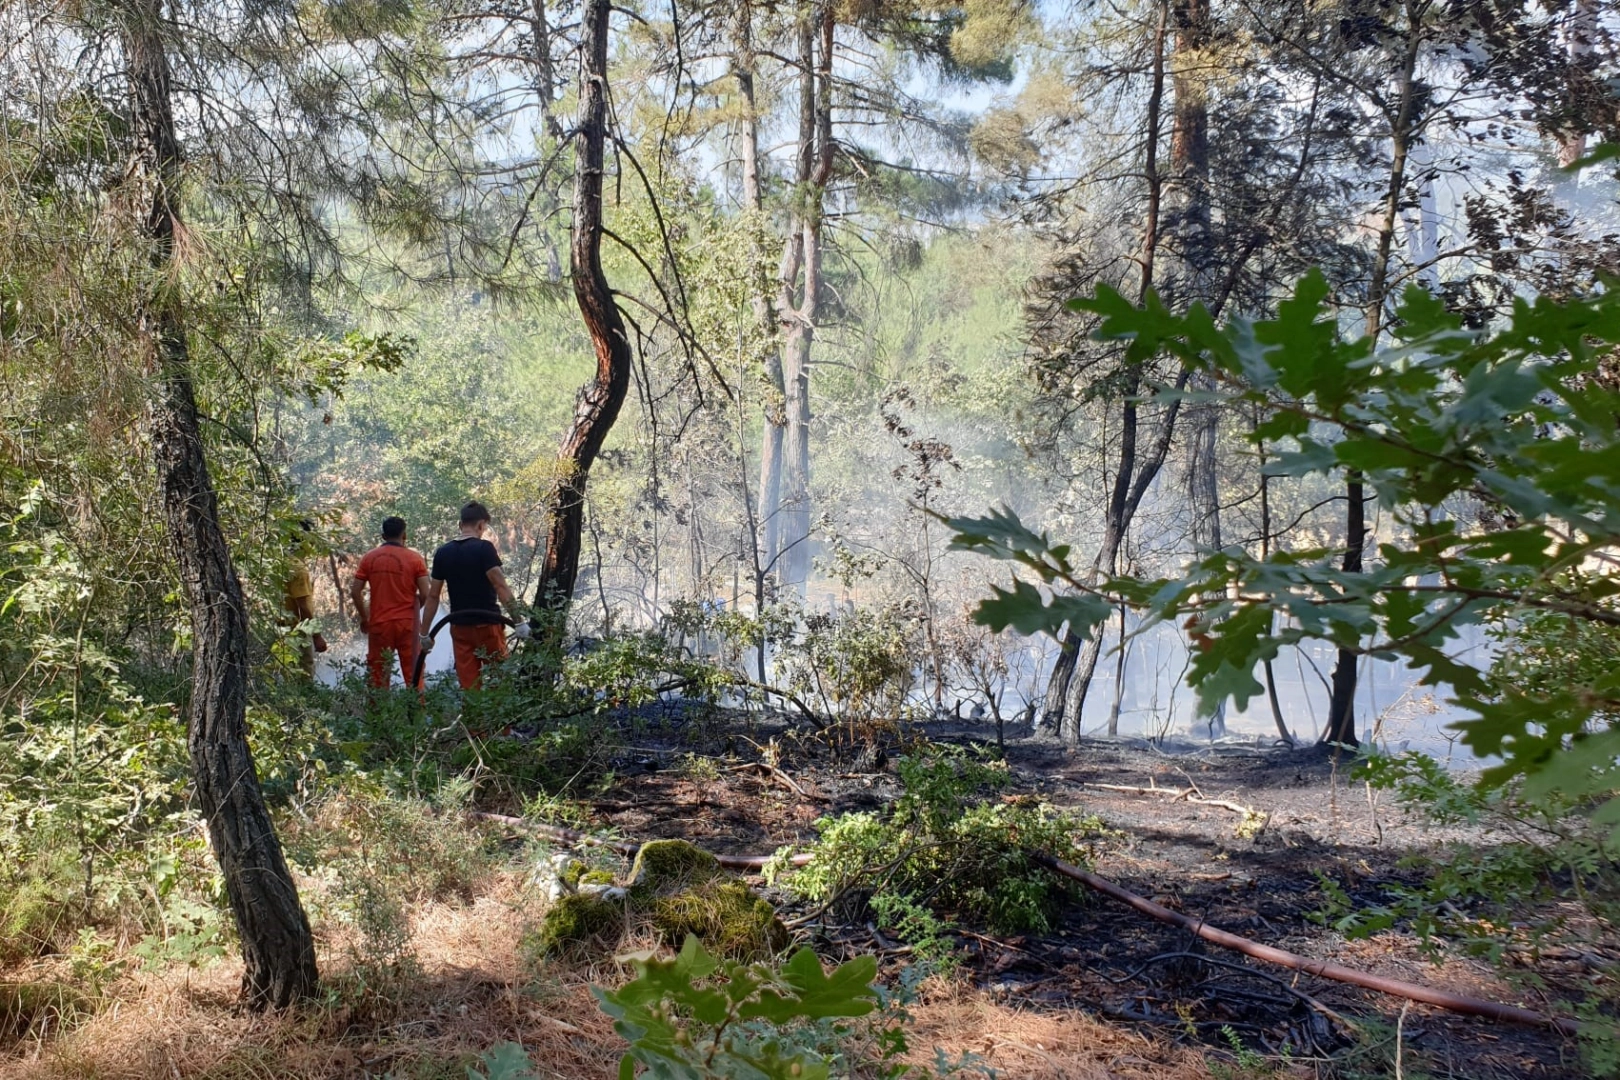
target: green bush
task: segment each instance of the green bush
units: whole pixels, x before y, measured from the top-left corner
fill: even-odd
[[[702,1080],[826,1080],[838,1055],[817,1048],[842,1032],[828,1021],[867,1016],[877,1008],[879,995],[872,984],[878,970],[874,958],[862,957],[845,963],[828,975],[813,952],[803,948],[780,967],[720,961],[708,953],[695,937],[688,937],[678,955],[668,960],[649,958],[634,961],[638,978],[615,991],[594,988],[601,1009],[614,1019],[615,1030],[631,1044],[620,1065],[620,1077],[633,1077],[638,1063],[650,1076]]]
[[[1063,902],[1071,895],[1069,887],[1035,860],[1039,853],[1078,863],[1088,862],[1087,838],[1101,834],[1100,821],[1062,813],[1035,798],[990,799],[985,797],[1007,781],[1006,767],[955,748],[935,746],[898,762],[905,790],[886,811],[851,813],[818,821],[819,836],[805,865],[791,870],[785,848],[767,872],[809,902],[836,910],[841,902],[869,908],[883,927],[900,935],[930,959],[944,960],[953,949],[945,936],[953,919],[967,920],[1000,932],[1050,929]]]

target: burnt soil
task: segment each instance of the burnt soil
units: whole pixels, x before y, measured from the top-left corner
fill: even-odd
[[[1028,734],[1004,742],[1012,779],[1006,794],[1037,794],[1056,806],[1099,816],[1112,833],[1096,849],[1093,871],[1165,906],[1265,944],[1405,981],[1567,1016],[1595,975],[1614,970],[1620,956],[1598,939],[1501,969],[1450,948],[1427,952],[1411,928],[1399,924],[1365,939],[1350,939],[1319,920],[1328,899],[1320,880],[1329,877],[1359,904],[1377,904],[1390,886],[1422,881],[1422,856],[1450,843],[1490,843],[1489,836],[1442,830],[1405,816],[1384,796],[1349,778],[1348,763],[1320,750],[1231,743],[1170,748],[1126,740],[1088,740],[1074,749]],[[964,963],[956,976],[993,998],[1025,1009],[1059,1014],[1078,1011],[1158,1039],[1234,1053],[1235,1045],[1292,1059],[1295,1070],[1274,1075],[1391,1076],[1398,1057],[1407,1077],[1566,1078],[1586,1076],[1575,1041],[1550,1030],[1460,1015],[1251,960],[1082,889],[1051,934],[998,938],[967,926],[958,935]],[[915,739],[994,746],[994,732],[962,725],[922,726],[891,736],[886,754],[844,754],[784,723],[729,713],[699,721],[667,708],[637,718],[611,762],[610,781],[581,803],[593,824],[632,839],[682,837],[718,852],[759,854],[814,840],[819,817],[882,806],[900,791],[891,760]],[[877,951],[896,969],[909,961],[904,948],[866,924],[836,925],[825,918],[805,929],[822,955]],[[1205,802],[1119,788],[1195,790]],[[781,765],[776,773],[758,764],[767,753]]]

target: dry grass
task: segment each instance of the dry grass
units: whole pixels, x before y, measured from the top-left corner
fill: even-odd
[[[413,918],[412,941],[421,968],[383,1008],[355,993],[346,979],[337,934],[322,934],[333,943],[322,958],[333,1000],[288,1016],[252,1016],[235,1008],[241,968],[224,962],[203,970],[129,976],[111,989],[103,1009],[70,1032],[14,1047],[0,1062],[2,1080],[89,1078],[97,1080],[296,1078],[311,1080],[392,1073],[400,1078],[462,1080],[478,1053],[502,1042],[519,1042],[548,1077],[613,1078],[622,1045],[589,994],[589,972],[565,973],[531,986],[519,958],[519,944],[528,916],[515,880],[504,878],[469,904],[427,904]]]
[[[916,1047],[942,1047],[952,1058],[969,1051],[1001,1076],[1023,1080],[1207,1080],[1211,1076],[1201,1053],[1154,1042],[1124,1029],[1097,1022],[1080,1013],[1037,1012],[991,1001],[983,995],[962,993],[947,1000],[927,1002],[913,1006],[909,1038]]]
[[[517,1042],[529,1053],[541,1077],[613,1080],[623,1045],[589,993],[589,983],[617,980],[616,967],[591,971],[547,968],[538,979],[523,966],[520,942],[539,911],[515,875],[495,875],[470,903],[427,903],[415,909],[410,930],[418,967],[383,1001],[358,991],[344,960],[352,944],[335,926],[320,928],[330,1000],[291,1016],[258,1016],[235,1008],[240,968],[233,963],[126,977],[110,989],[100,1010],[66,1032],[0,1050],[0,1080],[245,1080],[249,1078],[317,1080],[390,1074],[403,1080],[463,1080],[479,1053],[503,1042]],[[918,1064],[931,1065],[936,1044],[953,1057],[971,1051],[1002,1076],[1027,1080],[1209,1080],[1203,1056],[1071,1013],[1040,1013],[994,1002],[982,994],[946,989],[913,1006],[909,1033]]]

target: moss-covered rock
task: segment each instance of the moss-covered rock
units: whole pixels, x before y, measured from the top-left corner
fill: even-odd
[[[688,934],[695,935],[713,954],[742,959],[766,958],[780,952],[789,942],[788,932],[771,905],[739,881],[712,879],[654,899],[648,913],[664,944],[678,948]]]
[[[682,840],[659,840],[640,847],[625,888],[610,887],[611,877],[598,871],[579,873],[569,885],[571,890],[553,901],[531,941],[542,956],[581,957],[614,949],[624,932],[652,929],[661,941],[677,949],[688,934],[696,935],[713,954],[746,959],[769,957],[787,946],[790,937],[772,906],[741,882],[727,876],[713,855]]]
[[[535,943],[542,956],[580,956],[594,951],[611,949],[626,929],[626,911],[622,903],[585,894],[568,894],[560,897],[549,906],[537,931]]]
[[[629,888],[633,902],[644,904],[657,896],[670,894],[686,887],[706,883],[721,876],[722,871],[715,856],[683,840],[658,840],[645,843],[639,849],[630,873]]]

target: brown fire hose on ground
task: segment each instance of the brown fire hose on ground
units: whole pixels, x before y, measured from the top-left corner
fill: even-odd
[[[1209,942],[1254,958],[1308,974],[1427,1004],[1458,1013],[1549,1028],[1570,1036],[1579,1034],[1579,1023],[1531,1010],[1387,978],[1327,961],[1315,960],[1212,927],[1199,920],[1174,911],[1089,872],[1045,854],[1035,854],[1036,861],[1048,869],[1129,906],[1143,914],[1188,931]],[[577,830],[531,822],[522,818],[489,813],[474,813],[473,817],[524,829],[563,843],[603,846],[632,857],[641,846],[635,842],[604,839]],[[771,855],[714,855],[720,865],[729,869],[758,871],[773,859]],[[792,857],[792,865],[804,865],[812,856],[800,854]]]

